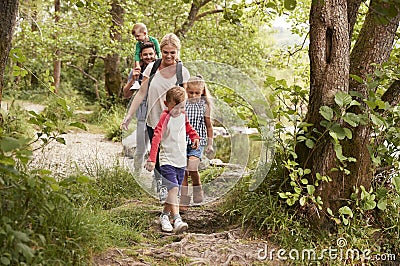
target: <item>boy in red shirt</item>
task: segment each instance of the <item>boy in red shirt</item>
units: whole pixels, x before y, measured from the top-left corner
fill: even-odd
[[[155,163],[157,159],[157,152],[160,147],[159,158],[160,168],[163,179],[163,184],[167,187],[168,191],[167,198],[160,219],[161,226],[163,231],[169,232],[173,231],[178,234],[187,230],[188,224],[182,221],[179,211],[179,205],[178,198],[179,190],[183,180],[187,161],[186,156],[186,135],[188,135],[192,142],[192,148],[197,149],[199,146],[199,136],[189,123],[185,110],[186,91],[183,87],[175,86],[167,91],[165,104],[168,110],[164,110],[154,131],[154,135],[152,141],[149,158],[145,166],[148,171],[153,171],[155,167]],[[171,225],[169,217],[171,213],[174,226]]]

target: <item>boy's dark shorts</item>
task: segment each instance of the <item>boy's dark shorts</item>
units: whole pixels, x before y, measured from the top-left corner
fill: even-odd
[[[180,187],[184,178],[185,172],[185,167],[180,168],[169,165],[162,165],[160,167],[162,178],[163,176],[162,181],[163,185],[167,187],[168,191],[169,190],[175,187]]]

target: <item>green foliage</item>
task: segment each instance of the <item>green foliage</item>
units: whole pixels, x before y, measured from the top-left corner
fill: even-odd
[[[132,175],[125,170],[119,167],[115,167],[111,170],[107,170],[99,171],[98,176],[94,177],[95,181],[92,185],[89,191],[88,198],[90,205],[99,206],[104,209],[109,209],[114,208],[123,204],[127,200],[133,197],[136,198],[140,198],[144,196],[144,192],[139,186]]]
[[[122,140],[122,131],[120,128],[120,124],[124,117],[126,110],[124,106],[114,105],[109,108],[104,107],[100,106],[89,116],[88,121],[89,122],[99,126],[105,133],[107,139],[117,142]]]
[[[0,195],[2,199],[0,207],[0,265],[90,265],[90,257],[91,252],[100,250],[114,244],[127,245],[140,239],[139,230],[143,230],[143,226],[138,223],[126,224],[113,222],[108,214],[101,207],[115,207],[123,203],[126,198],[136,195],[144,195],[130,174],[118,167],[109,171],[105,170],[96,172],[99,176],[91,178],[81,175],[71,176],[63,180],[56,180],[50,171],[42,169],[33,170],[28,168],[32,153],[31,149],[32,139],[24,137],[26,133],[21,126],[27,121],[33,125],[37,131],[36,135],[42,146],[53,140],[63,143],[60,133],[67,127],[75,126],[84,127],[79,122],[75,122],[71,119],[73,111],[62,98],[57,98],[53,106],[48,106],[46,110],[39,114],[30,111],[30,119],[23,118],[27,113],[18,109],[11,108],[8,112],[2,111],[2,115],[0,135]]]
[[[212,181],[223,173],[224,169],[223,167],[217,167],[209,166],[204,170],[200,172],[201,182],[204,183],[208,183]]]
[[[310,129],[314,126],[303,122],[308,95],[308,90],[296,85],[288,85],[287,81],[270,77],[266,78],[266,85],[275,88],[270,98],[273,113],[276,119],[276,145],[274,162],[262,185],[255,192],[247,192],[245,184],[241,183],[227,201],[225,209],[227,214],[234,217],[240,213],[240,221],[260,229],[269,229],[267,234],[284,247],[295,248],[298,244],[302,248],[312,245],[318,250],[328,247],[340,237],[347,239],[351,246],[360,250],[369,249],[374,253],[385,253],[398,254],[399,238],[399,190],[399,177],[395,169],[390,175],[386,172],[376,178],[372,187],[367,190],[363,187],[355,188],[352,197],[335,213],[328,208],[327,213],[335,223],[337,232],[325,237],[318,232],[306,230],[310,235],[306,236],[301,232],[308,226],[301,223],[303,214],[314,207],[323,210],[323,201],[315,194],[321,182],[331,182],[331,177],[318,174],[310,178],[311,169],[303,169],[297,163],[296,145],[303,143],[311,150],[321,144],[322,136],[328,136],[335,149],[338,165],[336,169],[348,174],[347,164],[355,159],[345,153],[343,146],[344,141],[352,140],[354,128],[361,125],[369,125],[373,128],[370,144],[370,153],[375,167],[398,166],[398,149],[399,145],[398,122],[398,107],[393,107],[381,100],[381,95],[391,83],[388,81],[398,76],[397,68],[392,65],[383,69],[377,68],[377,72],[365,82],[357,77],[352,77],[361,81],[371,90],[367,98],[353,92],[348,93],[340,92],[335,95],[334,104],[321,107],[319,111],[323,119],[321,123],[322,132]],[[284,228],[291,226],[291,235],[286,234]],[[362,111],[353,112],[358,108]],[[293,234],[298,237],[293,240]],[[265,210],[258,207],[265,206]]]
[[[224,214],[230,218],[232,223],[240,222],[244,226],[248,226],[257,230],[252,231],[257,235],[263,236],[268,235],[268,239],[273,243],[279,244],[279,248],[297,249],[301,249],[308,246],[313,240],[314,235],[310,233],[309,222],[297,218],[293,209],[288,208],[279,198],[278,193],[284,171],[280,166],[274,163],[272,166],[272,170],[268,176],[260,186],[253,192],[248,192],[248,180],[244,177],[228,195],[222,207]]]

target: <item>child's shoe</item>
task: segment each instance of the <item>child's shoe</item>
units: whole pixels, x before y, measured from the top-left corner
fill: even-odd
[[[169,216],[164,214],[161,214],[160,218],[160,222],[162,231],[168,232],[172,232],[174,228],[173,227],[169,219]]]
[[[201,185],[196,185],[198,186],[193,186],[193,202],[195,203],[199,203],[203,202],[204,198],[204,195],[203,190]]]
[[[179,234],[185,232],[188,228],[188,224],[182,221],[183,220],[179,217],[180,218],[176,218],[174,222],[174,226],[173,230],[175,234]]]

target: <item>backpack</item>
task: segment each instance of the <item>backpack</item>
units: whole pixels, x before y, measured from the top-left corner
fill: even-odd
[[[183,87],[183,83],[182,66],[182,62],[178,60],[176,68],[176,72],[177,80],[176,85]],[[150,87],[150,83],[158,69],[161,63],[161,60],[163,59],[156,59],[151,70],[149,79],[148,84],[148,88]],[[147,100],[147,96],[146,94],[146,98]]]
[[[148,82],[148,87],[146,95],[142,103],[137,111],[137,116],[138,120],[142,120],[143,121],[146,119],[147,115],[147,101],[148,93],[150,86],[150,84],[161,63],[161,59],[157,59],[154,63],[151,70]],[[176,85],[179,86],[183,87],[182,61],[178,61],[176,67],[176,72],[177,80]],[[131,101],[132,99],[134,97],[131,97]]]

